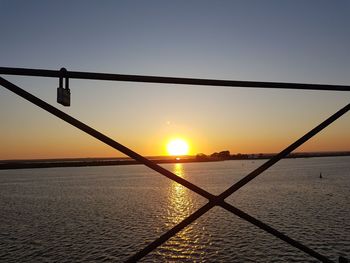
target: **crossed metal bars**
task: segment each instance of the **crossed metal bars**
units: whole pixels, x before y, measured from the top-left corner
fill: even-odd
[[[40,99],[29,93],[3,78],[0,77],[0,85],[65,121],[99,140],[145,165],[163,175],[171,179],[206,198],[209,202],[200,208],[164,234],[128,259],[127,262],[134,262],[139,260],[158,247],[215,206],[219,206],[247,221],[259,228],[267,232],[323,262],[332,262],[331,260],[310,248],[291,238],[226,202],[225,199],[290,153],[350,110],[350,104],[348,104],[269,160],[223,192],[216,196],[180,177],[153,162],[83,123]],[[331,90],[346,91],[350,91],[350,86],[311,84],[289,83],[265,82],[239,81],[206,79],[176,78],[148,76],[79,72],[72,72],[66,71],[63,77],[70,78],[142,82],[201,85],[240,87],[294,89]],[[62,77],[62,72],[50,70],[24,69],[18,68],[6,68],[0,67],[0,74],[19,75],[50,77]]]

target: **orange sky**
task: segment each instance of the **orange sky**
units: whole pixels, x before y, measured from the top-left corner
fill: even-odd
[[[245,114],[240,113],[225,115],[229,120],[224,120],[223,116],[218,117],[209,113],[195,117],[200,113],[194,112],[186,114],[180,108],[176,111],[182,113],[173,121],[162,112],[157,115],[146,108],[143,112],[145,117],[134,122],[134,118],[130,119],[126,116],[112,122],[115,112],[107,110],[109,106],[100,106],[99,111],[103,118],[98,118],[96,111],[91,117],[91,111],[88,106],[85,111],[78,111],[83,107],[79,104],[86,102],[79,100],[79,89],[74,89],[75,98],[71,108],[64,108],[51,102],[56,106],[72,114],[126,146],[144,155],[150,156],[167,155],[166,144],[173,138],[183,138],[189,143],[191,156],[200,153],[210,154],[216,151],[228,150],[232,153],[265,153],[278,152],[336,111],[338,107],[319,107],[318,102],[310,99],[310,106],[317,108],[321,112],[317,113],[315,110],[304,112],[303,108],[287,109],[283,112],[268,107],[252,110],[245,110]],[[114,157],[123,155],[111,148],[31,104],[6,91],[7,104],[4,108],[7,118],[7,124],[2,127],[0,159],[68,158],[83,157]],[[297,150],[299,151],[350,151],[349,133],[350,129],[350,117],[348,113]],[[239,91],[232,91],[232,99],[239,94]],[[289,105],[288,99],[284,104]],[[305,97],[305,94],[296,96]],[[15,110],[21,107],[21,111]],[[280,118],[284,114],[286,118]]]

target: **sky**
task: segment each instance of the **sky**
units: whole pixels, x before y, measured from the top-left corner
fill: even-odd
[[[0,66],[48,69],[59,70],[62,66],[69,70],[129,74],[238,80],[294,82],[350,85],[350,1],[299,0],[233,1],[106,1],[36,1],[0,0]],[[265,153],[278,152],[349,102],[350,92],[315,91],[206,87],[182,85],[76,80],[69,80],[72,97],[71,107],[64,107],[56,103],[56,90],[59,79],[15,76],[1,76],[109,136],[124,145],[144,155],[153,156],[166,154],[166,144],[172,138],[184,138],[190,145],[190,154],[204,153],[209,154],[217,151],[228,150],[232,153]],[[70,158],[77,157],[118,157],[123,155],[35,106],[0,86],[0,159]],[[348,113],[296,151],[350,151],[350,114]]]

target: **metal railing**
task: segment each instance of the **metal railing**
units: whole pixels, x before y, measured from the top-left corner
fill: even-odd
[[[269,160],[224,191],[219,195],[214,195],[184,179],[128,148],[118,142],[49,104],[5,79],[0,76],[0,85],[50,113],[119,151],[183,186],[206,198],[209,201],[203,206],[141,250],[128,258],[127,262],[134,262],[139,260],[161,245],[180,231],[214,207],[219,206],[254,225],[259,228],[284,241],[290,245],[323,262],[333,262],[332,260],[266,224],[225,201],[225,199],[296,149],[350,110],[350,104],[348,104],[273,157]],[[13,75],[46,77],[61,78],[66,78],[67,84],[69,78],[98,80],[140,82],[176,84],[201,85],[233,87],[258,88],[268,88],[308,90],[350,91],[350,86],[338,85],[309,84],[295,83],[269,82],[242,81],[188,78],[182,78],[113,74],[69,71],[15,68],[0,67],[0,74]],[[339,262],[348,262],[345,258],[339,256]],[[7,168],[0,165],[0,169],[5,169]]]

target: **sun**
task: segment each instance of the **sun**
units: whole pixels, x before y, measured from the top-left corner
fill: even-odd
[[[184,140],[179,138],[175,139],[173,139],[169,141],[166,147],[167,149],[168,154],[174,156],[178,156],[187,155],[189,151],[189,147],[188,143]]]

